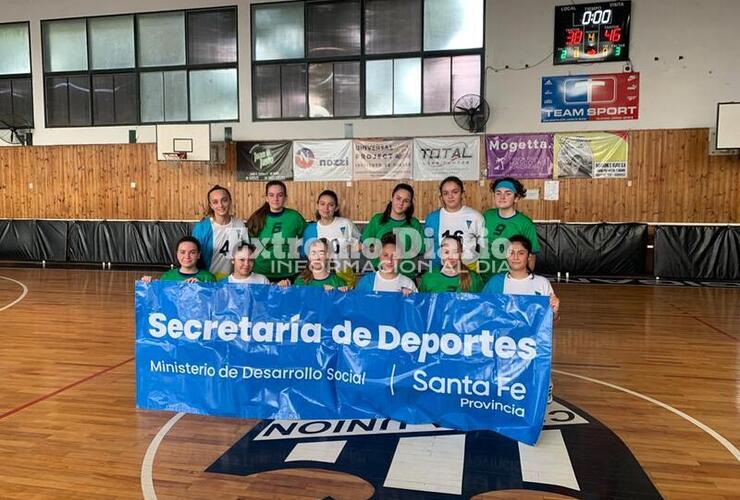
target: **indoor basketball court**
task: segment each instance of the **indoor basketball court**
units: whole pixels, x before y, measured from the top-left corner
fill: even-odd
[[[731,499],[740,497],[740,357],[740,57],[733,40],[740,8],[735,2],[680,0],[669,18],[658,0],[600,2],[471,0],[246,1],[235,5],[217,0],[96,2],[8,1],[0,17],[0,317],[5,338],[0,344],[0,498],[562,499]],[[421,250],[407,257],[405,236],[420,234]]]

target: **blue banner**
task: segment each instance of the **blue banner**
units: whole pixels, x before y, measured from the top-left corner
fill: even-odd
[[[543,424],[551,362],[552,314],[547,297],[440,293],[417,293],[405,298],[399,294],[326,291],[310,287],[281,288],[265,285],[192,284],[173,282],[136,283],[136,353],[137,407],[242,418],[279,419],[368,419],[386,417],[412,424],[431,423],[462,430],[488,429],[529,444],[535,444]]]
[[[636,120],[639,116],[639,72],[584,75],[550,76],[542,77],[541,98],[541,122],[631,120]]]

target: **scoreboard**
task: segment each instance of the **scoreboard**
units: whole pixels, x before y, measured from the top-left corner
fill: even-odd
[[[600,3],[556,6],[555,12],[553,65],[570,64],[629,60],[629,36],[631,9],[631,1],[614,1]]]

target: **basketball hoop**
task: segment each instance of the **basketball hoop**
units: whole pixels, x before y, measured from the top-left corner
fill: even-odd
[[[163,152],[162,155],[165,161],[179,161],[186,160],[187,158],[187,153],[185,152]]]

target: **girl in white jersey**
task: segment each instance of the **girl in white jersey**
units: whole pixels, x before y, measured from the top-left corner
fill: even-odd
[[[316,208],[316,222],[310,223],[306,228],[303,235],[304,250],[308,248],[312,241],[322,238],[326,239],[331,248],[331,266],[338,276],[344,280],[349,288],[353,288],[357,281],[352,264],[352,255],[359,253],[359,244],[360,232],[352,220],[340,216],[338,197],[333,190],[325,190],[318,196]]]
[[[481,293],[501,293],[511,295],[533,295],[549,297],[549,301],[555,321],[559,318],[559,299],[554,292],[550,283],[545,277],[533,274],[529,268],[529,262],[532,249],[532,243],[527,237],[520,235],[515,235],[509,238],[510,243],[507,254],[507,260],[510,270],[509,272],[496,274],[488,282]],[[552,400],[553,386],[550,381],[548,393],[548,405]]]
[[[496,274],[488,281],[482,293],[500,293],[514,295],[531,295],[546,296],[550,298],[550,304],[556,320],[558,318],[560,302],[547,278],[532,273],[529,268],[529,260],[532,250],[532,243],[527,237],[520,235],[515,235],[509,238],[510,243],[507,253],[507,262],[510,268],[509,272]]]
[[[228,283],[249,284],[270,284],[270,281],[263,275],[253,272],[254,262],[254,255],[256,250],[255,246],[249,243],[242,243],[236,250],[232,258],[233,272],[225,279]]]
[[[202,250],[201,258],[204,266],[207,269],[219,279],[228,276],[232,270],[231,257],[236,247],[243,242],[249,242],[249,237],[244,222],[240,219],[231,215],[232,198],[229,190],[221,186],[216,185],[208,191],[207,197],[208,207],[207,216],[197,223],[193,229],[193,235],[200,243]]]
[[[459,238],[463,244],[462,263],[471,269],[475,269],[478,256],[480,241],[483,234],[484,220],[482,215],[477,211],[464,205],[464,184],[457,176],[451,176],[444,179],[439,186],[439,190],[442,207],[428,214],[425,220],[425,238],[431,239],[433,244],[426,248],[435,250],[432,256],[432,267],[437,268],[441,267],[439,251],[442,240],[447,237]]]
[[[397,250],[396,237],[392,232],[384,236],[381,240],[381,252],[379,260],[379,271],[364,275],[357,285],[356,290],[370,292],[370,291],[401,292],[405,297],[418,290],[414,281],[398,272],[398,267],[400,260]]]

